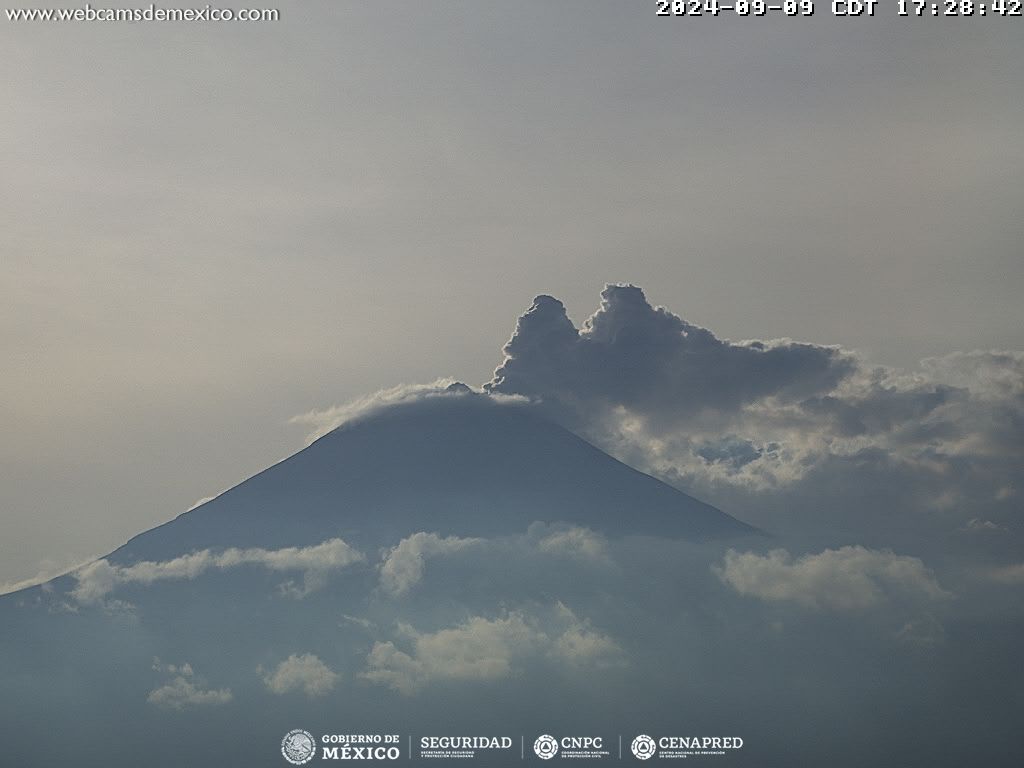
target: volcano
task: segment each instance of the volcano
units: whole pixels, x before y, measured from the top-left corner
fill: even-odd
[[[974,741],[952,754],[948,742],[921,737],[962,727],[964,709],[949,710],[936,692],[932,669],[955,669],[967,657],[981,675],[940,679],[966,701],[985,702],[1019,638],[1019,623],[1009,623],[975,653],[976,624],[950,628],[948,645],[929,646],[924,657],[900,640],[908,621],[897,606],[844,622],[802,605],[760,604],[732,589],[721,577],[731,551],[775,545],[755,529],[615,459],[549,420],[530,404],[457,388],[363,411],[296,454],[69,575],[0,598],[0,764],[34,766],[289,766],[298,758],[286,749],[296,732],[315,745],[314,766],[374,743],[403,764],[423,763],[433,736],[469,737],[508,746],[480,751],[478,764],[509,768],[542,761],[531,748],[538,738],[590,738],[628,749],[636,736],[741,736],[744,747],[712,759],[724,765],[858,765],[865,721],[917,722],[917,737],[889,744],[889,763],[909,766],[971,764]],[[1016,710],[979,708],[970,728],[979,733],[1012,732]],[[785,562],[785,549],[741,555],[757,564]],[[1001,701],[1011,701],[1019,679],[1007,674]],[[465,759],[428,757],[434,765],[466,764]],[[1006,764],[991,750],[974,763]],[[815,581],[835,589],[828,571]]]
[[[204,548],[304,546],[336,537],[358,546],[382,546],[418,530],[463,536],[498,536],[522,532],[534,521],[569,523],[614,536],[632,534],[703,540],[745,535],[756,530],[727,514],[617,460],[572,433],[534,412],[529,405],[497,401],[489,396],[459,390],[377,410],[338,427],[303,450],[168,523],[133,538],[109,557],[115,563],[165,559]]]
[[[569,697],[584,696],[594,671],[607,671],[617,681],[609,702],[622,701],[632,643],[674,643],[678,632],[645,626],[638,600],[670,604],[684,579],[690,589],[709,593],[710,561],[699,550],[722,547],[757,530],[615,459],[524,405],[458,388],[365,413],[207,503],[134,538],[108,556],[58,580],[0,597],[0,724],[11,765],[220,765],[229,744],[228,765],[284,765],[279,740],[299,723],[313,733],[404,733],[403,757],[412,750],[411,729],[443,730],[453,722],[475,734],[513,720],[524,734],[565,716]],[[562,700],[523,716],[523,703],[553,674],[564,678]],[[520,764],[518,749],[489,764]],[[479,695],[497,703],[507,711],[481,709]],[[607,619],[621,624],[614,637],[599,625]],[[667,564],[687,575],[658,576]],[[83,755],[76,745],[103,745]],[[622,565],[610,554],[621,543]]]

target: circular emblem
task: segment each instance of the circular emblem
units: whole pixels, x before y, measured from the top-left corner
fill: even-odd
[[[632,741],[631,749],[635,757],[641,760],[646,760],[652,757],[656,752],[656,742],[650,736],[641,734]]]
[[[312,760],[315,755],[316,749],[315,739],[309,732],[302,729],[293,729],[287,733],[282,741],[281,750],[283,757],[290,763],[294,765],[302,765]]]
[[[538,757],[545,760],[553,758],[558,753],[558,744],[555,738],[550,735],[545,734],[537,738],[534,744],[534,750]]]

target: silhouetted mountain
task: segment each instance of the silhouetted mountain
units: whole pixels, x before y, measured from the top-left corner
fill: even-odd
[[[115,563],[165,559],[194,550],[231,546],[275,548],[316,543],[336,536],[358,546],[382,546],[419,530],[464,536],[492,536],[523,532],[534,521],[567,522],[612,535],[643,534],[674,538],[709,539],[754,533],[754,529],[722,512],[620,462],[523,405],[494,402],[490,397],[472,394],[453,394],[385,408],[339,427],[296,454],[170,522],[138,536],[110,556]]]
[[[739,521],[617,461],[526,407],[458,390],[367,413],[204,505],[135,538],[108,558],[36,588],[0,597],[0,766],[286,766],[281,739],[296,727],[310,731],[320,748],[312,765],[322,765],[332,734],[395,734],[404,765],[424,735],[492,735],[514,740],[506,751],[478,755],[480,766],[540,765],[530,746],[540,734],[602,736],[606,749],[624,739],[623,761],[635,762],[628,746],[636,736],[741,736],[744,748],[710,758],[718,766],[860,765],[864,759],[864,723],[879,723],[870,746],[887,765],[1021,765],[1021,749],[1007,737],[1019,723],[1020,676],[1011,665],[1023,626],[1018,617],[939,619],[945,597],[888,600],[864,571],[821,570],[782,551],[758,555],[770,542]],[[867,590],[873,608],[844,614],[786,598],[779,571],[841,601]],[[758,601],[725,583],[722,568],[739,557],[748,563],[746,586],[775,574],[775,591]],[[933,736],[954,731],[972,735],[951,741]]]

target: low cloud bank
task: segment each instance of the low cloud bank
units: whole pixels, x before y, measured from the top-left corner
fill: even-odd
[[[930,601],[948,598],[952,595],[943,589],[921,560],[915,557],[897,555],[889,551],[873,551],[860,546],[849,546],[838,549],[828,549],[818,554],[810,554],[794,559],[786,550],[776,549],[764,555],[727,551],[722,567],[715,569],[722,581],[732,587],[737,593],[767,601],[791,601],[810,608],[843,611],[863,611],[890,599],[908,599],[914,601]]]
[[[203,681],[198,677],[189,663],[178,665],[161,663],[159,659],[154,659],[153,670],[167,673],[171,679],[165,684],[151,691],[146,698],[149,703],[161,708],[176,710],[182,710],[188,707],[222,705],[232,701],[233,695],[230,689],[208,689],[203,687]]]
[[[398,629],[399,640],[375,643],[367,658],[367,670],[361,674],[366,679],[386,685],[403,694],[412,695],[431,683],[441,681],[492,681],[508,678],[518,673],[523,666],[544,657],[572,667],[605,667],[623,662],[622,651],[618,643],[580,618],[560,602],[550,610],[547,617],[516,610],[496,618],[473,616],[457,625],[432,632],[420,632],[408,624],[400,623]]]
[[[442,537],[435,533],[419,532],[404,539],[386,554],[380,566],[380,586],[387,593],[393,596],[399,596],[405,594],[422,579],[427,560],[431,558],[458,552],[467,548],[481,544],[484,540],[476,538]]]
[[[258,566],[274,572],[300,571],[305,575],[301,587],[288,582],[283,586],[286,593],[298,598],[322,586],[328,574],[365,560],[365,556],[340,539],[335,538],[309,547],[291,547],[273,550],[259,548],[245,549],[230,548],[218,554],[210,550],[202,550],[167,561],[143,561],[130,566],[118,566],[103,558],[74,572],[77,584],[70,594],[78,603],[89,604],[99,602],[121,585],[149,585],[158,581],[194,579],[209,570],[223,570],[246,566]]]
[[[423,580],[429,562],[475,551],[497,559],[512,558],[539,554],[561,559],[571,559],[600,565],[610,563],[607,538],[591,529],[577,526],[549,526],[543,523],[533,523],[524,536],[515,536],[499,539],[444,537],[432,532],[417,532],[401,540],[398,545],[384,552],[379,566],[380,578],[379,586],[383,593],[391,597],[400,597],[406,595]]]

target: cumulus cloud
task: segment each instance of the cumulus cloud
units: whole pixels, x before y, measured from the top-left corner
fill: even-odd
[[[807,457],[823,447],[806,436],[828,417],[810,412],[834,407],[831,395],[855,378],[859,364],[854,354],[835,347],[781,340],[731,342],[658,307],[651,307],[640,288],[629,285],[608,285],[603,292],[600,308],[576,330],[561,303],[550,296],[540,296],[521,318],[504,350],[505,358],[485,387],[487,392],[524,395],[537,402],[552,417],[630,463],[671,478],[700,475],[714,482],[756,485],[782,483],[807,473]]]
[[[605,536],[591,529],[577,526],[567,527],[551,526],[541,522],[534,522],[523,535],[499,539],[465,538],[454,536],[443,537],[436,533],[418,532],[401,540],[399,544],[384,553],[379,569],[381,591],[393,597],[405,595],[422,580],[428,563],[431,559],[445,557],[471,549],[486,550],[489,558],[528,557],[537,552],[553,556],[594,563],[611,563],[608,553],[608,542]]]
[[[540,641],[540,634],[519,614],[514,613],[499,619],[473,617],[458,626],[431,633],[421,633],[404,623],[398,628],[412,643],[411,653],[402,652],[392,641],[374,643],[367,661],[369,669],[363,674],[367,679],[386,684],[403,693],[413,693],[432,680],[492,680],[510,676],[514,659],[530,653]]]
[[[119,572],[125,570],[111,564],[105,559],[101,559],[83,567],[73,574],[78,583],[71,593],[75,600],[84,604],[88,604],[97,602],[113,591],[119,580]]]
[[[493,392],[524,395],[570,407],[598,402],[622,406],[643,416],[663,415],[678,423],[682,417],[706,410],[730,410],[772,395],[785,403],[832,390],[854,367],[853,361],[838,348],[798,343],[788,340],[732,342],[716,338],[710,331],[687,322],[663,308],[652,308],[638,286],[609,284],[602,293],[600,309],[577,330],[567,316],[563,304],[551,296],[539,296],[519,321],[512,337],[504,349],[505,359],[486,388]]]
[[[595,629],[588,620],[580,618],[564,604],[560,602],[555,607],[562,625],[561,632],[550,639],[549,655],[561,663],[576,667],[588,666],[602,668],[619,665],[624,662],[623,650],[617,642],[607,635]]]
[[[276,694],[284,694],[299,691],[310,697],[317,697],[325,695],[334,689],[340,677],[315,655],[309,653],[300,655],[291,655],[283,661],[270,673],[264,676],[264,682],[268,689]]]
[[[538,549],[545,553],[572,557],[584,560],[602,561],[607,559],[607,541],[604,536],[588,528],[578,527],[573,527],[553,532],[540,538],[537,544]]]
[[[863,611],[892,598],[908,598],[915,601],[931,601],[951,597],[919,558],[897,555],[890,551],[875,551],[859,546],[847,546],[837,549],[829,549],[795,559],[785,550],[776,549],[763,556],[753,552],[741,553],[731,549],[726,553],[723,565],[715,570],[720,579],[740,594],[768,601],[791,601],[810,608],[844,611]]]
[[[1020,584],[1024,584],[1024,563],[1019,563],[1000,567],[992,569],[989,574],[991,580],[999,583],[1013,585]]]
[[[158,707],[179,710],[192,706],[224,705],[234,698],[230,689],[204,689],[202,680],[198,677],[189,663],[179,665],[169,664],[164,665],[158,659],[154,659],[153,667],[155,671],[166,673],[172,677],[166,684],[151,691],[146,698],[148,702]]]
[[[149,585],[158,581],[194,579],[208,570],[220,570],[246,566],[258,566],[274,572],[301,571],[304,575],[303,585],[299,587],[287,582],[286,591],[295,596],[302,596],[323,585],[328,574],[364,560],[364,555],[351,547],[341,539],[337,538],[307,547],[291,547],[274,550],[258,548],[242,549],[230,548],[220,553],[204,550],[192,553],[167,561],[144,561],[128,566],[120,566],[103,559],[87,565],[74,573],[77,583],[71,594],[79,603],[97,603],[119,586],[129,584]]]
[[[546,624],[537,616],[514,611],[494,620],[476,615],[453,627],[425,633],[405,624],[399,625],[400,642],[385,641],[375,643],[367,658],[367,670],[361,674],[366,679],[386,685],[406,695],[414,694],[428,684],[437,681],[488,681],[507,678],[517,673],[521,665],[532,659],[551,658],[577,666],[605,666],[622,662],[622,650],[616,642],[579,619],[564,605],[558,604]]]
[[[953,386],[969,390],[976,395],[987,399],[996,400],[1024,396],[1024,351],[976,350],[969,352],[954,352],[944,356],[927,358],[922,361],[922,367],[933,379],[945,381]]]
[[[401,540],[399,544],[387,552],[380,567],[380,586],[386,593],[396,596],[405,594],[422,579],[427,559],[447,555],[482,543],[483,540],[476,538],[442,537],[435,533],[419,532]]]
[[[948,530],[973,517],[1013,529],[1009,521],[1020,513],[1014,503],[1024,478],[1024,352],[975,351],[928,358],[913,372],[867,364],[853,352],[836,347],[783,340],[727,341],[647,301],[638,287],[614,285],[605,288],[599,309],[577,329],[558,300],[541,295],[519,320],[486,392],[526,396],[550,416],[630,464],[669,481],[764,527],[870,530],[878,520],[877,508],[899,513],[905,531],[912,525]]]

